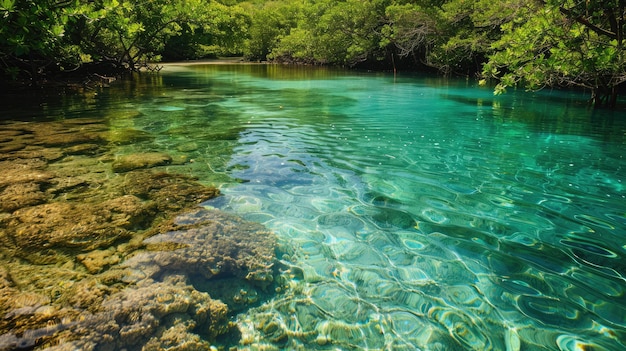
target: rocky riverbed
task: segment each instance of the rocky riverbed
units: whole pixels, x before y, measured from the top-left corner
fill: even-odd
[[[142,134],[113,132],[101,119],[78,119],[44,122],[0,122],[0,350],[26,349],[69,350],[207,350],[237,342],[237,329],[229,317],[234,312],[253,305],[274,291],[277,277],[274,265],[276,238],[262,226],[215,210],[203,208],[199,204],[220,194],[217,188],[202,183],[190,176],[174,172],[168,166],[187,163],[186,158],[158,152],[144,152],[118,155],[118,146],[130,144]]]

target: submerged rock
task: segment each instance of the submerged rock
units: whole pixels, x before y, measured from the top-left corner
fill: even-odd
[[[127,172],[133,170],[147,168],[151,168],[157,166],[161,166],[169,164],[172,162],[171,156],[163,153],[138,153],[120,157],[112,163],[113,172],[120,173]]]
[[[93,274],[101,272],[103,269],[116,264],[120,262],[121,260],[120,256],[114,248],[110,247],[109,249],[103,250],[95,250],[85,254],[81,254],[77,256],[77,259],[84,265],[88,272]]]
[[[130,128],[125,128],[123,129],[114,129],[107,132],[105,136],[106,140],[113,144],[120,145],[125,145],[139,142],[144,141],[149,141],[155,138],[148,132]]]
[[[217,210],[197,209],[178,216],[174,219],[158,228],[158,234],[144,240],[148,251],[134,257],[128,264],[135,268],[144,269],[156,277],[163,274],[180,273],[199,275],[207,279],[215,277],[236,277],[264,290],[274,282],[273,267],[275,255],[276,240],[275,235],[259,224],[253,223]]]
[[[34,123],[27,125],[34,136],[36,145],[40,145],[48,147],[53,146],[58,146],[65,147],[73,145],[82,144],[101,143],[105,141],[105,137],[106,125],[94,120],[88,119],[77,119],[72,123],[63,122],[41,123]]]
[[[87,269],[87,273],[76,273],[76,266],[69,261],[63,265],[29,265],[22,261],[13,261],[7,269],[0,269],[0,314],[5,316],[0,326],[5,333],[0,336],[0,350],[12,349],[21,345],[34,349],[61,350],[103,350],[136,349],[155,350],[170,349],[209,350],[215,338],[230,332],[236,326],[227,319],[232,308],[213,296],[225,297],[225,291],[231,292],[237,303],[236,310],[255,304],[262,293],[266,296],[272,292],[275,236],[262,226],[219,211],[199,208],[179,215],[154,229],[156,234],[143,241],[147,249],[122,250],[123,245],[89,252],[76,257]],[[229,284],[212,283],[213,278],[219,278]],[[52,292],[53,299],[45,298]]]
[[[145,207],[138,198],[128,195],[104,202],[100,204],[54,202],[26,208],[15,211],[12,216],[1,221],[0,225],[3,229],[0,233],[0,241],[5,247],[13,251],[16,256],[40,264],[54,263],[64,259],[62,254],[69,252],[82,252],[109,246],[118,241],[129,238],[133,235],[132,230],[142,225],[151,215],[149,207]]]
[[[73,349],[90,350],[119,350],[127,348],[136,349],[145,347],[155,350],[183,347],[187,342],[191,342],[197,350],[209,350],[212,339],[229,331],[234,325],[228,321],[228,308],[224,303],[212,299],[207,293],[199,292],[186,282],[184,276],[170,276],[160,283],[148,280],[139,282],[136,286],[126,288],[105,299],[102,304],[102,311],[91,315],[86,314],[84,320],[72,329],[81,337],[60,349],[66,349],[70,344]],[[204,341],[199,335],[205,336]]]
[[[3,200],[0,203],[0,212],[10,212],[24,207],[38,205],[46,202],[47,198],[46,194],[41,191],[41,186],[36,183],[32,182],[30,183],[16,184],[10,185],[0,191],[0,198]]]
[[[83,143],[85,144],[80,144],[67,147],[63,149],[66,154],[71,155],[92,155],[96,154],[100,151],[101,147],[101,145],[89,143]]]
[[[181,152],[188,152],[195,151],[199,149],[199,147],[198,143],[194,142],[187,142],[189,143],[184,143],[177,146],[176,149]]]
[[[45,162],[39,159],[33,160],[25,160],[20,159],[11,161],[0,161],[0,212],[11,212],[24,207],[37,205],[45,202],[49,199],[48,195],[44,193],[42,189],[49,186],[53,182],[54,174],[45,170],[46,166]]]
[[[25,160],[19,159],[17,160],[0,162],[0,188],[11,185],[29,183],[48,183],[54,176],[54,174],[45,170],[47,164],[43,161],[39,159]]]
[[[174,212],[193,205],[206,201],[219,195],[219,191],[217,188],[204,186],[197,182],[191,177],[183,175],[166,173],[162,172],[156,173],[152,173],[144,171],[130,172],[126,175],[124,185],[125,193],[136,196],[143,199],[154,201],[159,211]]]
[[[111,133],[100,120],[75,119],[66,121],[6,124],[0,135],[0,186],[0,351],[24,348],[34,350],[114,350],[118,349],[169,350],[210,350],[217,336],[231,332],[234,326],[229,320],[230,306],[216,298],[221,297],[231,304],[237,301],[239,310],[256,302],[261,294],[268,296],[272,292],[275,237],[263,227],[223,213],[197,208],[198,204],[219,195],[219,191],[188,176],[155,171],[151,168],[170,164],[173,158],[163,153],[140,153],[116,158],[114,146],[133,139],[132,133],[122,136]],[[218,278],[227,278],[228,285],[211,283]]]
[[[211,341],[218,336],[229,332],[234,326],[228,319],[228,309],[225,304],[210,297],[207,293],[198,291],[188,283],[185,276],[167,276],[162,282],[144,280],[123,289],[97,288],[98,284],[87,285],[75,282],[96,295],[76,294],[91,303],[89,310],[83,309],[88,302],[82,302],[71,307],[60,308],[49,304],[49,300],[34,297],[27,301],[27,306],[20,304],[5,314],[0,324],[4,333],[0,335],[0,350],[27,349],[64,350],[101,350],[150,349],[154,350],[175,349],[210,350]],[[26,294],[13,291],[14,299],[7,301],[13,303]],[[71,288],[72,293],[78,290]]]

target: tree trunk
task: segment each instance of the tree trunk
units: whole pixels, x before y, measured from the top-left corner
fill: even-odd
[[[608,98],[607,103],[607,107],[611,108],[615,108],[617,104],[618,93],[618,89],[617,86],[613,86],[611,89],[610,97]]]
[[[590,98],[588,101],[588,107],[598,108],[600,97],[599,99],[599,95],[597,89],[592,89]]]
[[[596,109],[603,108],[615,108],[617,104],[618,94],[619,96],[619,91],[617,86],[613,86],[609,88],[601,88],[593,89],[591,97],[589,101],[589,105]]]

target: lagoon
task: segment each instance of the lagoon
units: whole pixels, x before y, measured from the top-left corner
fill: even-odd
[[[40,100],[25,107],[18,99],[3,103],[3,131],[25,123],[73,126],[71,133],[106,132],[106,150],[88,156],[118,171],[98,170],[99,184],[117,183],[126,170],[119,163],[131,155],[149,155],[157,160],[143,168],[186,175],[195,185],[218,188],[221,196],[201,198],[203,210],[223,213],[205,221],[246,226],[252,238],[272,231],[276,241],[274,269],[276,276],[272,282],[229,291],[230,277],[191,274],[189,286],[226,301],[237,332],[207,334],[188,328],[190,338],[211,339],[213,348],[312,350],[626,350],[626,159],[626,122],[623,111],[600,111],[587,109],[584,92],[558,91],[512,91],[499,97],[470,79],[447,79],[421,75],[360,72],[328,68],[273,65],[171,65],[156,75],[142,75],[84,95]],[[123,256],[120,242],[106,241],[96,247],[110,261],[98,267],[104,271],[126,264],[122,274],[141,275],[182,287],[181,281],[151,272],[168,267],[163,262],[188,262],[178,256],[192,255],[201,261],[206,249],[188,249],[174,258],[157,254]],[[178,231],[165,231],[144,239],[143,245],[212,247],[213,237],[186,234],[184,224],[206,215],[196,211],[192,216],[177,220]],[[0,347],[25,340],[6,323],[0,328]],[[34,298],[23,303],[23,307],[59,306],[67,302]],[[58,156],[43,155],[50,167],[70,161],[66,148]],[[144,334],[124,344],[132,349],[151,349]],[[36,265],[52,264],[4,250],[3,259],[15,262],[15,255]],[[76,333],[80,320],[54,323],[60,331]],[[151,311],[152,325],[177,325],[173,322],[156,322],[161,314]],[[92,320],[98,326],[111,317],[121,325],[127,323],[110,315]],[[2,218],[5,232],[14,213],[7,209]],[[138,286],[139,295],[146,280],[122,278]],[[63,348],[63,344],[32,343],[37,347]],[[103,297],[103,303],[122,305],[131,298],[110,301]],[[92,181],[83,179],[70,187],[89,187]],[[250,303],[234,308],[235,299],[248,298]],[[179,323],[198,322],[197,314]],[[100,342],[96,336],[90,343],[97,350]],[[206,285],[221,286],[219,294]],[[157,199],[166,204],[174,195]],[[2,151],[9,156],[14,147]]]

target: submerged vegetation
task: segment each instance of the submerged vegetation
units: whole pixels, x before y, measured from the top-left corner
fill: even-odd
[[[626,80],[626,59],[624,55],[625,1],[521,0],[412,0],[310,0],[300,1],[178,0],[174,1],[158,0],[135,2],[124,0],[0,0],[0,65],[4,79],[41,80],[53,73],[81,70],[87,64],[105,64],[107,69],[138,70],[162,59],[176,60],[223,56],[244,56],[251,60],[258,60],[413,70],[434,69],[447,74],[477,75],[481,79],[495,79],[498,83],[494,92],[501,93],[508,87],[522,86],[534,90],[546,87],[582,87],[591,91],[591,102],[597,106],[615,106],[619,88]]]

